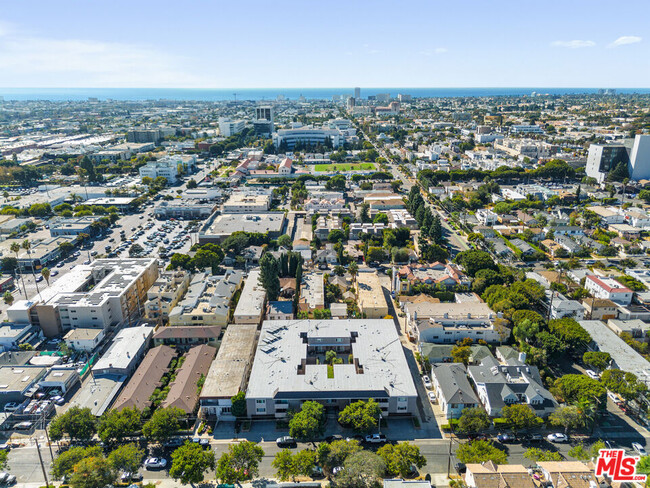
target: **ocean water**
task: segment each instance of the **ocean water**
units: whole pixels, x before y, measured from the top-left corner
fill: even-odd
[[[209,89],[153,88],[0,88],[0,96],[9,101],[43,100],[56,101],[82,101],[92,97],[102,100],[110,99],[124,101],[157,100],[201,101],[216,101],[249,100],[253,101],[274,100],[280,95],[289,100],[295,100],[302,96],[308,99],[324,99],[331,100],[334,95],[351,96],[354,92],[354,87],[348,88],[305,88]],[[598,92],[598,88],[539,88],[531,87],[487,88],[367,88],[361,87],[361,98],[382,93],[388,93],[392,95],[405,94],[420,98],[443,97],[472,97],[529,95],[533,92],[554,95],[577,94],[592,94]],[[650,94],[650,88],[630,88],[628,89],[616,89],[618,94]]]

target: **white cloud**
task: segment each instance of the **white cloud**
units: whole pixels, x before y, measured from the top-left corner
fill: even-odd
[[[620,46],[638,43],[642,41],[642,38],[638,36],[621,36],[607,46],[610,48],[618,47]]]
[[[437,48],[436,48],[432,51],[427,50],[423,51],[419,51],[419,54],[424,56],[431,57],[434,53],[436,54],[440,54],[448,52],[448,49],[443,47],[439,47]]]
[[[79,39],[52,39],[22,35],[4,25],[0,25],[0,64],[3,68],[2,85],[7,86],[37,86],[60,87],[73,86],[96,87],[120,86],[127,87],[170,87],[185,86],[192,87],[210,85],[208,81],[190,73],[190,60],[162,52],[150,46]]]
[[[570,41],[555,41],[551,43],[552,46],[557,47],[561,47],[573,49],[592,47],[596,45],[596,43],[590,40],[572,40]]]

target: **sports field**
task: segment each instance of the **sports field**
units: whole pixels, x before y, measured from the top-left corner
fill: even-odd
[[[368,170],[374,170],[376,166],[372,163],[338,163],[334,164],[319,164],[315,165],[315,171],[320,172],[343,171]]]

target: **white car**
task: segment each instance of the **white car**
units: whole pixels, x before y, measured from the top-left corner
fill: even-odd
[[[371,435],[366,435],[365,438],[365,442],[368,443],[377,443],[375,444],[383,443],[387,442],[387,437],[383,434],[373,434]]]
[[[428,396],[431,403],[437,403],[437,398],[434,392],[430,391],[432,392],[428,392]]]
[[[589,369],[585,371],[586,375],[593,379],[597,380],[599,379],[599,375],[594,371]]]
[[[144,463],[144,467],[147,469],[152,469],[165,468],[167,464],[167,463],[166,459],[162,458],[161,458],[152,457],[147,459]]]
[[[641,444],[637,443],[632,443],[632,447],[636,453],[637,453],[642,456],[646,456],[647,454],[646,450],[645,449]]]
[[[561,433],[552,433],[554,434],[550,434],[546,437],[549,442],[558,443],[565,443],[570,442],[568,438],[565,434]]]
[[[422,378],[423,381],[426,388],[428,389],[432,388],[432,384],[430,379],[429,376],[425,375]]]

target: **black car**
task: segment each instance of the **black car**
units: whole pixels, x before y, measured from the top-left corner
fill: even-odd
[[[289,436],[284,436],[276,439],[276,443],[278,447],[296,447],[297,443],[295,439]]]
[[[454,467],[455,469],[458,474],[462,474],[466,472],[466,465],[463,463],[459,462],[454,465]]]

